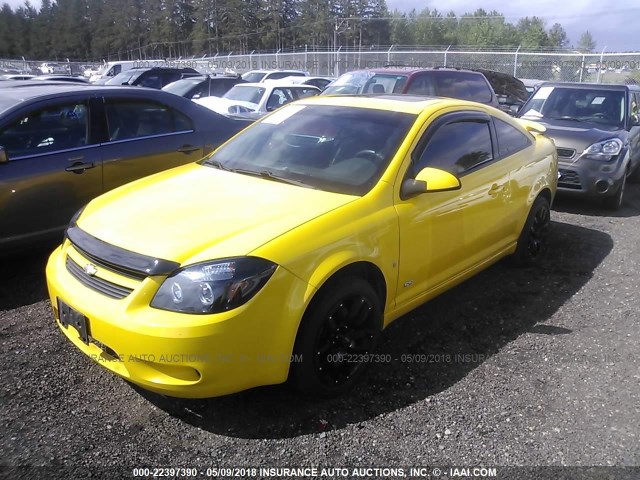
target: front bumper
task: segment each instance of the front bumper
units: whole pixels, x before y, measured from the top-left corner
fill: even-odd
[[[584,158],[573,161],[569,161],[559,158],[558,167],[559,174],[558,187],[558,191],[562,193],[575,194],[596,197],[605,197],[615,195],[620,187],[623,178],[625,174],[625,165],[618,158],[610,161],[590,160]]]
[[[146,389],[170,396],[196,398],[219,396],[262,385],[282,383],[287,379],[297,328],[305,307],[302,301],[310,286],[280,266],[261,291],[245,305],[224,313],[209,315],[182,314],[152,308],[148,305],[165,277],[148,277],[141,281],[122,277],[116,273],[100,268],[95,278],[120,285],[131,292],[120,299],[112,298],[81,282],[71,274],[67,266],[67,256],[80,265],[91,263],[67,241],[50,255],[46,270],[49,293],[58,327],[76,347],[96,362],[116,374]],[[86,317],[89,340],[86,344],[74,326],[61,324],[58,309],[58,299]]]

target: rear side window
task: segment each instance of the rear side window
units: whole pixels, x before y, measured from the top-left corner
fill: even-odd
[[[24,116],[11,124],[0,132],[0,145],[4,147],[10,158],[48,153],[82,147],[89,144],[89,110],[87,102],[72,102],[34,111]]]
[[[118,141],[193,130],[192,122],[188,117],[166,106],[154,102],[121,100],[108,100],[105,106],[107,118],[109,141]]]
[[[460,175],[477,166],[493,159],[493,153],[490,129],[488,122],[482,121],[462,121],[447,124],[439,128],[433,135],[415,165],[413,175],[415,175],[425,167],[439,168],[455,175]]]
[[[410,84],[407,89],[408,90],[404,93],[416,95],[433,96],[437,95],[435,82],[433,76],[427,73],[421,74],[416,74],[412,79]]]
[[[483,103],[490,103],[492,100],[492,93],[489,85],[483,75],[469,72],[451,71],[453,72],[442,71],[438,72],[433,72],[436,94],[440,96],[455,98]]]
[[[514,154],[528,147],[532,142],[525,134],[516,128],[501,120],[494,118],[494,123],[496,130],[500,157],[506,157]]]

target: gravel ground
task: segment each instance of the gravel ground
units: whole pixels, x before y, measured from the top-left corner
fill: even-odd
[[[224,398],[192,401],[169,399],[135,388],[87,359],[68,342],[54,324],[42,272],[47,257],[45,252],[3,261],[0,285],[1,401],[0,472],[7,478],[129,478],[134,467],[208,466],[254,466],[405,467],[417,465],[442,466],[640,466],[640,321],[640,186],[629,186],[624,208],[615,214],[576,200],[559,199],[554,208],[550,251],[538,268],[516,270],[500,263],[399,320],[384,332],[380,352],[391,356],[392,361],[374,365],[362,386],[343,398],[319,401],[301,398],[282,386],[260,388]],[[610,478],[640,478],[640,469],[627,469]],[[604,478],[603,471],[590,478]]]

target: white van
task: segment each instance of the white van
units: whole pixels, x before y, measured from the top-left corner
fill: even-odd
[[[98,72],[90,77],[90,82],[95,83],[93,82],[101,81],[101,83],[110,79],[122,72],[134,68],[149,68],[166,66],[166,60],[144,60],[106,62],[98,71]]]

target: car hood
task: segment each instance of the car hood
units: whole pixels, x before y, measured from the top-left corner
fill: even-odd
[[[234,173],[196,164],[190,164],[145,178],[126,185],[101,196],[90,203],[81,215],[78,225],[81,229],[103,241],[130,251],[185,264],[212,259],[246,255],[273,239],[298,226],[358,198],[353,196],[306,188],[257,177]]]
[[[624,141],[624,136],[621,130],[603,125],[599,125],[592,123],[563,120],[555,120],[525,116],[523,119],[534,119],[538,122],[543,124],[547,129],[545,134],[554,139],[555,144],[559,148],[575,149],[578,154],[582,153],[586,148],[595,143],[613,138],[619,138]]]

